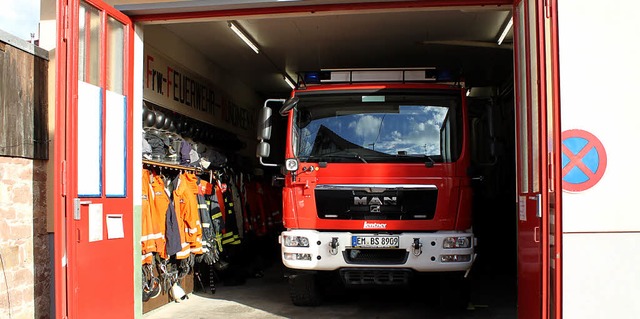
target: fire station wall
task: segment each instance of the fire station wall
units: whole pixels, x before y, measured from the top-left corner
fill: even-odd
[[[134,268],[136,270],[134,274],[134,296],[142,296],[142,288],[139,284],[142,279],[142,264],[140,256],[142,251],[140,246],[142,231],[142,171],[139,164],[142,162],[142,134],[134,134],[133,139],[133,160],[134,164],[133,175],[133,206],[134,218],[133,222]],[[140,25],[134,25],[135,35],[133,40],[134,48],[134,58],[133,65],[135,70],[133,83],[143,83],[144,75],[142,75],[144,55],[144,28]],[[139,85],[133,87],[133,126],[134,132],[142,132],[143,91],[143,87]],[[142,318],[142,298],[136,298],[134,301],[134,310],[135,318]]]
[[[640,29],[640,21],[631,13],[640,8],[640,3],[631,0],[622,2],[628,5],[604,6],[599,1],[590,1],[591,5],[568,1],[559,1],[560,64],[562,123],[562,130],[579,129],[588,131],[600,140],[606,152],[606,169],[600,181],[588,190],[577,193],[564,193],[564,232],[607,231],[640,231],[640,215],[632,212],[637,200],[637,187],[632,184],[640,179],[640,169],[636,163],[640,153],[636,139],[640,134],[637,118],[637,110],[640,64],[640,48],[637,44],[637,32],[631,31]]]
[[[636,14],[640,8],[640,3],[632,0],[603,3],[595,0],[577,1],[560,0],[558,8],[560,61],[561,117],[563,139],[568,138],[567,131],[575,129],[587,131],[603,144],[596,157],[571,159],[567,156],[563,161],[563,165],[587,163],[581,170],[607,166],[601,179],[590,188],[579,191],[563,191],[563,312],[565,318],[640,318],[640,305],[636,302],[640,292],[640,276],[637,270],[640,258],[636,252],[640,241],[640,218],[637,207],[637,182],[640,178],[640,169],[637,164],[640,153],[637,144],[640,128],[637,123],[637,91],[640,84],[638,77],[640,70],[640,48],[637,44],[637,31],[640,27]],[[588,181],[597,180],[598,173],[585,172]],[[586,137],[586,147],[594,148],[593,137]],[[563,149],[564,155],[575,150]]]
[[[0,318],[41,318],[49,316],[50,300],[51,296],[49,289],[51,282],[52,271],[49,259],[49,244],[46,226],[46,205],[42,204],[46,202],[46,186],[47,182],[46,161],[23,158],[0,156],[0,256],[2,263],[0,278]]]
[[[52,264],[49,258],[52,246],[47,233],[48,181],[47,166],[52,153],[49,152],[47,118],[48,106],[47,99],[47,71],[49,67],[48,54],[43,50],[15,36],[0,30],[0,318],[43,318],[49,316],[50,302],[52,298],[50,291],[52,276]]]
[[[220,66],[225,61],[211,61],[176,35],[160,25],[149,25],[144,27],[144,98],[161,106],[193,118],[205,121],[214,126],[229,131],[248,145],[237,153],[253,158],[255,149],[256,123],[255,117],[256,109],[262,105],[262,100],[252,88],[248,87],[234,78],[232,71],[223,70]],[[189,83],[190,87],[200,88],[208,96],[197,104],[193,101],[187,102],[184,93],[185,83]],[[158,80],[158,72],[162,73],[161,78],[173,84],[154,82],[154,74]],[[175,86],[182,82],[183,87]]]

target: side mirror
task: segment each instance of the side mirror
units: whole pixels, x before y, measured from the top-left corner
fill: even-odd
[[[259,142],[256,149],[256,157],[258,157],[260,162],[263,166],[269,166],[274,167],[279,165],[276,164],[263,162],[263,158],[269,157],[270,153],[270,144],[266,141],[271,138],[272,124],[272,119],[273,113],[272,109],[267,104],[275,102],[282,104],[286,103],[284,99],[267,99],[259,113],[257,127],[257,138]]]
[[[264,140],[268,140],[271,138],[272,122],[272,109],[266,106],[266,102],[265,105],[260,111],[258,118],[257,139],[261,141]]]
[[[270,153],[270,144],[266,142],[263,141],[258,143],[256,151],[256,157],[262,158],[267,157],[269,157]]]

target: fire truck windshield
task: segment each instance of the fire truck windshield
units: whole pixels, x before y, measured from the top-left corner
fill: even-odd
[[[424,91],[392,91],[388,90],[371,93],[327,93],[298,95],[300,100],[294,111],[293,143],[296,155],[302,162],[422,162],[453,162],[458,158],[462,141],[462,117],[460,96],[456,94]]]

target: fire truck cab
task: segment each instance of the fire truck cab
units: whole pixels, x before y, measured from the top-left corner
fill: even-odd
[[[292,302],[298,305],[313,305],[319,303],[317,272],[336,272],[346,286],[407,284],[415,273],[435,272],[460,273],[461,277],[473,265],[475,240],[471,225],[471,187],[468,119],[464,83],[453,82],[449,73],[430,68],[400,69],[335,70],[302,74],[290,100],[267,100],[260,117],[257,156],[261,158],[270,156],[270,118],[274,113],[268,105],[274,101],[285,102],[278,112],[287,118],[283,197],[283,224],[286,229],[280,236],[282,260],[286,267],[296,271],[290,277]]]

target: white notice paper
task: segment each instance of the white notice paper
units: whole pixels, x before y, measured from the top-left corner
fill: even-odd
[[[527,201],[525,196],[519,196],[519,217],[520,221],[527,221],[526,208]]]
[[[103,240],[103,208],[102,204],[90,204],[88,208],[89,214],[89,242],[99,241]]]
[[[106,217],[107,223],[107,227],[108,239],[124,238],[123,223],[123,214],[107,214]]]

